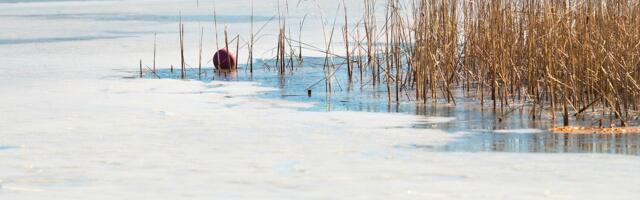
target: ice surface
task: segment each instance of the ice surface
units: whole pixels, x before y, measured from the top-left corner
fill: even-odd
[[[254,93],[271,89],[252,83],[240,83],[137,79],[122,79],[126,76],[135,76],[140,57],[148,64],[152,57],[153,32],[158,32],[158,64],[164,68],[178,60],[176,24],[168,22],[106,21],[79,19],[36,19],[11,16],[0,18],[4,31],[0,32],[0,41],[46,38],[97,37],[108,36],[118,31],[130,32],[131,37],[0,44],[0,148],[0,155],[0,199],[515,199],[640,199],[640,158],[632,156],[575,154],[444,153],[394,147],[411,144],[441,145],[457,136],[442,131],[409,128],[416,123],[439,123],[451,120],[398,114],[343,112],[305,112],[296,110],[309,104],[256,98]],[[201,8],[196,8],[195,1],[147,1],[77,1],[0,4],[0,12],[6,15],[47,14],[117,13],[146,15],[181,12],[191,15],[210,14],[211,2],[201,1]],[[192,62],[196,59],[198,23],[187,21],[187,59]],[[218,1],[221,14],[247,15],[249,11],[243,1]],[[257,15],[273,14],[274,3],[256,0],[261,4]],[[267,37],[260,47],[265,54],[274,43]],[[247,30],[246,24],[237,24],[229,28],[241,33]],[[213,36],[207,35],[205,49],[214,49]],[[319,1],[332,14],[334,1]],[[318,27],[310,27],[308,38],[319,35]]]

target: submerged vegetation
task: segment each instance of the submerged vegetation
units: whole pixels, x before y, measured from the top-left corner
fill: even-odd
[[[607,121],[612,125],[627,126],[638,120],[640,95],[640,2],[631,0],[613,1],[573,0],[502,0],[494,1],[472,0],[362,0],[363,14],[357,21],[349,21],[346,2],[342,1],[343,16],[336,16],[331,22],[321,13],[325,46],[313,47],[302,41],[302,28],[307,15],[300,20],[300,35],[295,40],[288,23],[289,5],[287,1],[278,0],[278,27],[275,63],[267,64],[267,69],[276,69],[279,76],[285,76],[285,72],[303,66],[302,51],[318,51],[325,55],[324,70],[326,91],[330,94],[337,67],[347,67],[348,85],[358,81],[361,87],[385,87],[389,106],[410,102],[421,104],[444,102],[456,105],[456,98],[474,98],[484,107],[488,105],[501,119],[518,109],[526,109],[531,119],[563,119],[563,125],[568,126],[571,118],[583,118],[587,116],[600,122]],[[246,45],[250,73],[254,71],[254,44],[259,36],[254,32],[252,19],[250,36]],[[335,36],[338,19],[343,17],[342,37]],[[236,36],[236,52],[239,53],[241,37]],[[225,28],[225,48],[229,50],[229,43]],[[181,73],[184,73],[184,55],[182,55]],[[312,86],[307,90],[310,96]]]

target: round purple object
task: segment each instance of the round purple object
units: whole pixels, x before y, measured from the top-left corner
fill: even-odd
[[[234,55],[229,51],[224,48],[219,50],[214,54],[213,60],[214,66],[215,64],[216,69],[221,69],[226,70],[235,69],[236,67],[236,59]]]

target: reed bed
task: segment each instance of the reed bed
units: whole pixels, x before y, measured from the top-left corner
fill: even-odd
[[[564,125],[569,125],[570,116],[580,117],[588,112],[601,117],[609,116],[611,121],[617,120],[624,127],[629,120],[637,119],[638,103],[640,99],[640,28],[640,3],[636,1],[548,0],[503,0],[493,1],[471,0],[419,0],[409,1],[387,0],[383,26],[379,31],[376,27],[376,0],[364,0],[364,14],[362,18],[365,35],[365,42],[356,42],[357,47],[350,47],[346,21],[345,26],[346,59],[350,81],[352,74],[351,66],[353,49],[366,49],[366,64],[370,69],[372,86],[380,83],[382,69],[389,103],[400,103],[403,90],[412,89],[416,100],[423,103],[444,101],[455,104],[460,93],[477,99],[483,107],[488,101],[493,111],[504,116],[516,109],[527,105],[532,119],[562,117]],[[377,33],[383,33],[383,39]]]
[[[476,88],[476,93],[480,93],[480,101],[491,100],[494,112],[505,113],[511,103],[527,100],[532,109],[529,115],[533,118],[545,114],[554,120],[559,112],[562,116],[564,125],[569,125],[569,115],[579,116],[588,110],[601,112],[603,116],[610,113],[624,127],[638,108],[637,102],[640,96],[639,80],[637,75],[640,69],[640,13],[640,4],[636,1],[544,0],[521,1],[515,0],[503,0],[499,1],[470,1],[442,6],[445,14],[462,10],[463,24],[455,25],[460,20],[444,18],[445,24],[450,24],[450,29],[463,30],[461,34],[450,33],[445,35],[449,41],[458,41],[459,47],[452,50],[448,43],[438,46],[450,51],[447,58],[439,60],[446,63],[445,71],[450,73],[450,78],[441,82],[448,84],[457,81],[469,89]],[[436,5],[451,1],[431,1]],[[416,44],[417,50],[427,45]],[[488,92],[489,97],[485,97],[483,90]],[[463,8],[457,9],[460,4]]]
[[[640,96],[640,28],[640,3],[634,1],[550,0],[503,0],[493,1],[471,0],[460,1],[440,0],[418,0],[409,2],[413,7],[412,12],[403,18],[401,5],[398,0],[387,0],[385,23],[382,31],[385,35],[383,45],[376,45],[375,28],[369,28],[375,17],[370,10],[371,0],[365,0],[364,25],[367,39],[368,65],[372,67],[372,77],[374,85],[379,78],[378,63],[382,61],[389,102],[401,102],[401,90],[408,88],[414,89],[416,100],[424,103],[444,100],[455,105],[455,99],[462,94],[476,98],[484,106],[488,101],[493,111],[505,116],[516,108],[527,106],[533,119],[542,118],[555,119],[561,115],[564,125],[569,125],[570,116],[580,117],[588,112],[601,118],[609,117],[612,124],[616,121],[623,127],[631,120],[637,119]]]

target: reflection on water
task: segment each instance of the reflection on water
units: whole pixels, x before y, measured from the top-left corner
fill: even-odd
[[[617,154],[640,155],[640,134],[555,134],[546,132],[540,133],[506,133],[482,132],[466,136],[461,139],[448,144],[444,147],[440,147],[441,150],[450,151],[470,151],[474,152],[483,151],[514,152],[534,152],[557,153],[606,153]]]
[[[423,145],[418,143],[410,144],[398,145],[397,148],[413,149],[433,151],[464,152],[497,152],[532,153],[603,153],[633,155],[640,155],[640,134],[555,134],[544,131],[533,133],[499,133],[491,131],[482,132],[476,131],[470,131],[464,136],[444,146]]]
[[[260,93],[259,97],[283,99],[291,101],[308,102],[317,102],[316,106],[302,109],[310,111],[336,111],[397,112],[436,117],[453,117],[457,120],[445,123],[431,123],[423,122],[414,124],[414,128],[422,128],[429,129],[433,128],[442,129],[455,134],[465,134],[459,139],[443,146],[433,146],[423,145],[417,141],[413,144],[399,144],[398,148],[404,148],[443,151],[455,151],[476,152],[480,151],[511,152],[574,153],[608,153],[617,154],[640,155],[640,134],[613,135],[595,134],[578,135],[558,134],[553,134],[546,131],[554,125],[551,120],[530,120],[527,109],[517,109],[505,116],[496,116],[489,110],[483,109],[476,100],[468,98],[457,99],[456,105],[441,102],[422,104],[413,103],[389,104],[386,97],[386,86],[373,86],[365,77],[361,82],[356,75],[352,83],[348,83],[345,69],[336,66],[337,71],[332,79],[333,93],[327,93],[324,70],[322,65],[315,65],[311,63],[323,63],[325,58],[305,58],[305,65],[282,75],[273,70],[268,70],[260,60],[256,65],[252,75],[245,66],[241,66],[236,73],[222,72],[215,72],[210,68],[202,69],[198,78],[198,69],[192,68],[187,68],[187,78],[191,79],[233,81],[255,81],[266,87],[280,88],[282,90]],[[162,78],[180,78],[179,69],[162,69],[156,73]],[[594,121],[585,119],[580,121],[572,121],[572,124],[590,125]],[[146,77],[153,78],[155,74],[147,73]],[[308,96],[308,90],[313,94]]]
[[[416,124],[415,128],[437,128],[446,130],[455,134],[463,134],[460,138],[444,146],[437,146],[423,145],[419,143],[401,145],[397,147],[427,150],[461,152],[510,152],[533,153],[604,153],[634,155],[640,155],[640,134],[553,134],[548,131],[553,125],[552,121],[546,120],[530,120],[527,109],[520,109],[513,112],[502,121],[498,121],[492,112],[484,110],[474,102],[467,100],[455,106],[441,106],[419,107],[415,113],[430,116],[456,117],[455,121],[442,124]],[[572,124],[592,125],[592,120],[572,121]]]

